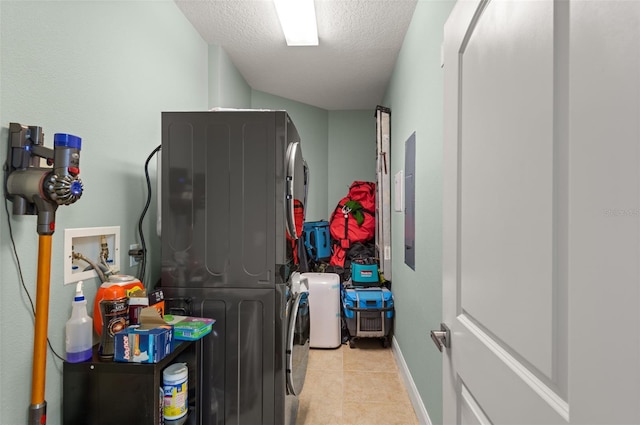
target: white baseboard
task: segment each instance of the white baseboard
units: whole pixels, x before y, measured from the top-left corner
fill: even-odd
[[[412,404],[418,420],[421,425],[432,425],[429,415],[416,387],[407,365],[395,337],[392,337],[392,350],[409,395],[410,400]]]

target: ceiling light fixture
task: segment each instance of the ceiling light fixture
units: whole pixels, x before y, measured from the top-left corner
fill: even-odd
[[[288,46],[316,46],[319,44],[318,40],[317,25],[315,11],[314,0],[274,0],[274,2],[281,26],[285,35],[286,41]]]

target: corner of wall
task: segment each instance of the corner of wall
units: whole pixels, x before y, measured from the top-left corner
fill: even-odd
[[[219,103],[220,97],[220,52],[221,48],[217,45],[210,45],[208,47],[208,103],[210,109]]]
[[[228,55],[223,48],[217,45],[209,45],[208,51],[209,95],[208,99],[209,103],[209,108],[219,107],[232,108],[251,108],[251,88],[233,63]]]

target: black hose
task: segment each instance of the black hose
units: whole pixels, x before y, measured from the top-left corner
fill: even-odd
[[[20,258],[18,254],[13,232],[11,219],[11,215],[9,212],[8,204],[9,200],[8,192],[5,185],[5,208],[7,219],[9,234],[17,268],[18,272],[19,281],[29,301],[34,321],[35,319],[35,306],[32,298],[26,286],[21,265]],[[52,345],[47,335],[47,343],[50,350],[59,360],[63,361],[66,359],[58,354]]]
[[[145,282],[146,258],[147,250],[142,227],[143,221],[150,204],[152,192],[151,191],[151,184],[148,169],[148,165],[153,156],[162,149],[160,144],[151,153],[145,161],[145,175],[147,186],[147,199],[139,220],[138,227],[141,245],[142,254],[138,278],[145,288],[148,288]]]

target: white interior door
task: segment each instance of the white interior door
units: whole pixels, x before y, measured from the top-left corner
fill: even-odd
[[[458,2],[445,27],[445,128],[443,289],[444,321],[451,331],[450,346],[444,354],[444,423],[515,424],[640,423],[640,108],[640,1],[614,1],[474,0]]]

